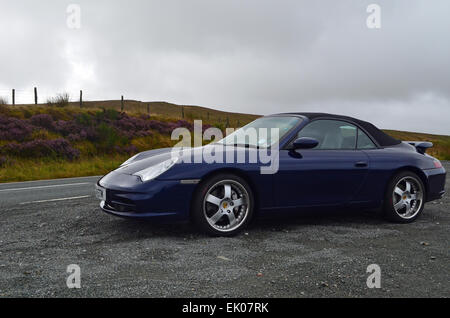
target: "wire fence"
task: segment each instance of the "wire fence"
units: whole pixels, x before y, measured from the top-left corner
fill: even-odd
[[[32,87],[28,87],[30,88],[10,89],[0,88],[0,99],[12,105],[31,104],[36,104],[36,100],[38,104],[45,104],[51,99],[56,97],[60,94],[68,94],[70,102],[78,102],[80,99],[80,90],[65,90],[60,92],[56,92],[52,90],[45,89]]]
[[[97,101],[87,99],[84,91],[80,90],[66,90],[59,92],[35,87],[31,87],[16,89],[0,88],[0,104],[17,105],[21,105],[46,104],[50,106],[66,106],[68,102],[74,103],[81,108],[86,107],[93,107],[105,109],[110,108],[123,112],[124,111],[167,116],[172,118],[189,119],[200,119],[218,123],[223,123],[226,127],[230,127],[230,121],[235,122],[238,128],[243,123],[249,122],[257,118],[253,115],[227,113],[219,111],[210,111],[198,109],[192,106],[177,105],[163,102],[144,102],[133,100],[125,100],[124,95],[119,95],[118,99]],[[68,96],[68,101],[65,97]]]
[[[111,108],[122,111],[136,111],[150,115],[151,111],[157,114],[160,113],[169,113],[171,116],[185,118],[185,106],[179,106],[180,110],[178,112],[173,110],[165,109],[162,111],[154,108],[162,108],[153,106],[150,110],[150,103],[143,103],[139,101],[131,100],[125,100],[124,95],[119,96],[118,100],[102,101],[94,101],[94,102],[86,100],[84,92],[81,90],[65,90],[57,93],[53,90],[42,89],[34,87],[15,89],[0,88],[0,104],[6,104],[14,106],[25,105],[41,105],[46,104],[52,106],[66,106],[66,102],[76,103],[80,107],[84,107],[88,104],[91,106],[103,108]],[[209,120],[209,112],[207,116]]]

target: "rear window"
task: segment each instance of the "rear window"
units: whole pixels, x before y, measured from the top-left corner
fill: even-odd
[[[360,149],[372,149],[376,148],[376,146],[368,136],[360,129],[358,129],[358,135],[357,148]]]

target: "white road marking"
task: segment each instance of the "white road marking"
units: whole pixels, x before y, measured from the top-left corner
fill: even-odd
[[[73,200],[87,198],[91,197],[91,195],[88,195],[84,196],[74,197],[62,198],[46,200],[35,201],[27,202],[20,203],[20,205],[31,204],[38,203],[55,202],[69,200]]]
[[[5,185],[23,184],[30,183],[44,182],[61,181],[73,180],[73,181],[82,179],[97,178],[99,179],[103,176],[86,176],[84,177],[66,178],[53,179],[35,180],[30,181],[12,182],[0,183],[0,186]]]
[[[66,184],[56,185],[42,186],[30,187],[20,188],[4,189],[0,190],[0,192],[17,191],[30,190],[37,189],[41,189],[57,187],[75,186],[86,185],[93,185],[93,183],[88,183],[84,182],[86,183],[78,183]]]

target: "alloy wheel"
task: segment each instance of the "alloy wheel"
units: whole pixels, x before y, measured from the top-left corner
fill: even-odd
[[[410,176],[408,176],[399,180],[394,188],[393,193],[393,205],[394,209],[398,216],[404,219],[412,219],[418,214],[422,207],[423,203],[423,191],[421,183],[415,178]]]
[[[210,187],[204,197],[203,206],[203,212],[209,225],[220,232],[230,232],[240,227],[247,218],[250,207],[249,194],[243,185],[236,181],[232,180],[223,180]]]

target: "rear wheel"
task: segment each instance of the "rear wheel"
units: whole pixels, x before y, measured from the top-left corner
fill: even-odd
[[[385,205],[384,209],[386,217],[393,222],[404,223],[410,223],[417,219],[423,211],[425,203],[424,199],[425,197],[425,190],[422,180],[414,173],[409,171],[405,171],[397,174],[391,181],[388,187],[385,199]]]
[[[254,203],[252,191],[246,181],[238,176],[230,174],[221,174],[212,177],[199,185],[199,188],[194,197],[192,209],[192,217],[195,224],[205,233],[216,236],[233,236],[240,232],[249,222],[253,215]]]

